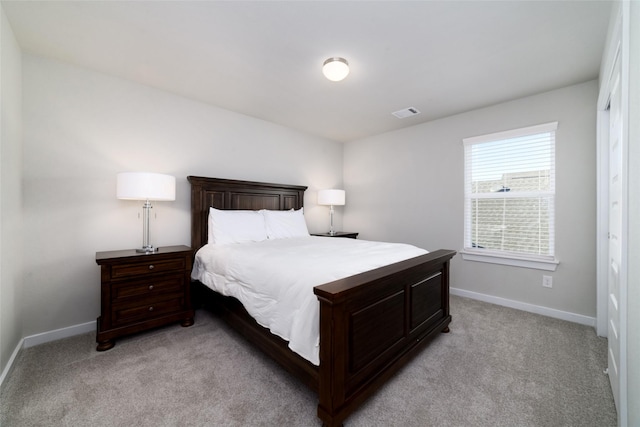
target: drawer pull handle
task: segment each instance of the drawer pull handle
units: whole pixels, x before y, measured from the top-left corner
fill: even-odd
[[[150,270],[154,269],[154,265],[152,264],[150,265],[149,266],[149,270]]]
[[[153,306],[150,306],[148,310],[148,311],[152,312],[154,310]]]
[[[154,289],[154,286],[153,285],[149,285],[148,289],[150,290],[150,291]]]

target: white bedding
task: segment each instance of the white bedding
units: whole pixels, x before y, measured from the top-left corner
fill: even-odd
[[[315,365],[319,365],[319,304],[312,287],[427,253],[425,250],[406,244],[388,243],[342,238],[314,237],[302,237],[220,245],[207,244],[197,252],[191,276],[219,293],[237,298],[257,322],[288,342],[291,349]]]

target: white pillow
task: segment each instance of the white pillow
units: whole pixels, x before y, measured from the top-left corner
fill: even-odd
[[[262,210],[265,220],[267,236],[270,239],[274,239],[309,236],[309,234],[303,213],[303,209],[302,208],[298,210],[280,211],[266,210]]]
[[[264,217],[260,211],[242,210],[220,210],[210,207],[208,222],[208,244],[220,244],[237,243],[253,241],[261,241],[267,239]]]

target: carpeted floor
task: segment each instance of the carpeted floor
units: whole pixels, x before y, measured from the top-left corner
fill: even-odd
[[[0,426],[320,426],[316,411],[317,400],[314,394],[232,331],[212,314],[199,309],[194,327],[184,328],[176,325],[118,340],[112,351],[95,352],[95,334],[86,334],[22,350],[0,396]],[[439,335],[433,342],[346,421],[345,426],[556,426],[604,427],[616,425],[616,414],[608,379],[603,370],[606,366],[606,340],[596,336],[592,328],[459,297],[451,297],[452,333]]]

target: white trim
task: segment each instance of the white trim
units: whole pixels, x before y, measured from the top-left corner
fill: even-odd
[[[96,330],[96,321],[95,321],[85,323],[42,333],[29,336],[24,338],[24,348],[28,348],[37,345],[57,340],[89,332]]]
[[[629,197],[628,193],[629,185],[629,129],[630,123],[629,102],[630,34],[630,1],[623,1],[621,5],[622,18],[621,53],[620,71],[621,75],[622,127],[622,184],[622,192],[621,251],[621,258],[619,282],[620,344],[620,362],[619,371],[620,377],[619,382],[620,388],[618,418],[620,425],[628,425],[628,374],[627,341],[628,334],[627,321],[628,275],[628,245]]]
[[[608,116],[605,112],[611,99],[612,81],[617,61],[620,61],[621,120],[622,132],[621,148],[622,152],[622,169],[621,210],[622,214],[620,247],[621,251],[619,278],[619,312],[620,316],[618,386],[614,392],[619,394],[616,404],[619,426],[626,426],[629,420],[628,399],[627,321],[628,273],[628,220],[629,208],[628,204],[629,174],[628,170],[629,128],[630,119],[629,110],[630,24],[630,1],[621,1],[614,4],[615,15],[612,19],[609,30],[611,37],[606,43],[601,70],[600,90],[597,103],[598,167],[597,172],[598,204],[606,202],[608,208],[602,212],[598,209],[597,226],[597,330],[599,335],[607,333],[607,326],[611,316],[608,310],[608,287],[609,241],[607,237],[609,226],[608,202],[609,198],[609,123]]]
[[[0,390],[3,385],[5,380],[9,375],[12,369],[14,363],[20,351],[23,347],[24,339],[21,339],[18,344],[14,350],[5,367],[5,368],[0,376]]]
[[[598,202],[606,201],[608,206],[609,192],[609,173],[608,169],[609,155],[608,139],[609,127],[608,120],[603,120],[603,112],[607,109],[611,96],[612,77],[615,70],[616,61],[620,60],[621,121],[622,131],[621,147],[622,153],[621,184],[621,239],[620,243],[621,257],[619,268],[619,313],[620,317],[619,332],[619,365],[618,370],[619,378],[617,390],[618,398],[616,405],[619,426],[626,426],[629,418],[628,402],[627,317],[628,276],[628,234],[629,208],[628,204],[629,174],[628,170],[629,128],[630,118],[629,109],[630,11],[630,1],[623,1],[615,3],[614,8],[619,7],[608,30],[611,37],[606,46],[601,69],[601,80],[597,105],[598,123],[598,155],[606,154],[606,158],[599,159],[597,183],[599,187]],[[606,329],[611,315],[608,310],[608,286],[609,240],[605,235],[609,229],[608,207],[605,215],[598,215],[597,220],[597,322],[599,335],[604,327]]]
[[[464,260],[471,261],[512,266],[549,271],[556,271],[559,261],[556,259],[544,259],[524,257],[515,257],[501,254],[499,255],[494,253],[490,254],[485,254],[462,249],[459,252]]]
[[[21,339],[13,352],[0,377],[0,388],[8,376],[19,353],[23,349],[69,337],[78,335],[96,330],[96,321],[95,321],[85,323],[59,329],[29,336]]]
[[[601,67],[601,76],[598,100],[597,101],[597,108],[600,110],[606,110],[610,97],[610,88],[609,84],[614,70],[614,66],[617,58],[620,54],[622,50],[621,36],[622,32],[622,14],[620,9],[614,18],[612,17],[613,20],[609,29],[613,37],[608,43],[603,54],[603,67]]]
[[[524,311],[549,317],[589,326],[595,327],[596,322],[596,318],[550,308],[521,302],[465,290],[456,288],[450,288],[450,294],[464,297]]]
[[[500,140],[532,135],[539,133],[552,132],[557,130],[558,126],[558,122],[556,121],[527,127],[497,132],[495,133],[465,138],[463,140],[463,144],[465,145],[489,142],[496,140]]]

